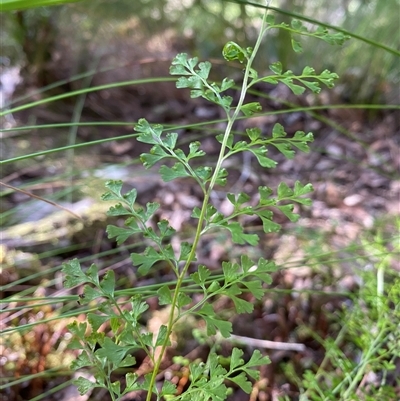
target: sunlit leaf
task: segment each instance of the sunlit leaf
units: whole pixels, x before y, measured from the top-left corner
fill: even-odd
[[[161,166],[160,170],[159,171],[164,182],[168,182],[178,178],[190,177],[191,176],[184,166],[180,163],[178,162],[171,168],[165,165]]]

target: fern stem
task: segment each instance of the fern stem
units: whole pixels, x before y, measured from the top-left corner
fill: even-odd
[[[247,62],[239,100],[234,112],[231,117],[227,111],[228,123],[224,133],[223,139],[215,169],[208,188],[203,199],[202,206],[191,251],[186,262],[184,267],[179,275],[175,288],[171,305],[171,310],[168,321],[166,338],[161,347],[161,351],[156,361],[152,374],[149,386],[149,390],[146,397],[146,401],[150,401],[158,372],[169,342],[169,338],[172,332],[175,321],[175,310],[177,306],[178,296],[185,277],[189,268],[195,257],[196,252],[200,239],[203,228],[207,208],[211,194],[216,182],[224,160],[227,142],[234,124],[238,117],[246,95],[251,68],[253,62],[260,46],[266,29],[266,25],[267,9],[264,13],[260,30],[257,40],[251,55]],[[270,4],[268,0],[267,5]]]

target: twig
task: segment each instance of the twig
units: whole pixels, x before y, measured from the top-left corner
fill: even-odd
[[[302,352],[306,350],[306,345],[299,343],[292,343],[273,341],[258,339],[247,337],[235,335],[231,335],[228,340],[231,340],[243,344],[259,348],[273,349],[277,350],[290,351],[295,351]]]
[[[43,198],[21,189],[5,183],[0,181],[0,185],[2,185],[6,187],[22,193],[30,197],[40,200],[58,208],[65,211],[69,213],[78,219],[82,220],[82,218],[70,210],[60,205],[49,200]]]

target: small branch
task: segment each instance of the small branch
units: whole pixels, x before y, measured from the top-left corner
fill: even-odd
[[[2,185],[15,191],[21,192],[22,193],[30,197],[47,203],[55,207],[65,211],[67,212],[76,218],[82,220],[82,218],[70,210],[58,204],[47,199],[41,197],[34,194],[21,189],[5,183],[0,181],[0,185]]]
[[[232,335],[228,340],[235,342],[258,348],[273,349],[275,350],[292,351],[304,352],[306,349],[306,345],[299,343],[290,343],[273,341],[257,339],[241,336],[236,335]]]

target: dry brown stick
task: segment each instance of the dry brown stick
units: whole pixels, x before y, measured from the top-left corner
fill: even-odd
[[[231,340],[247,345],[259,348],[273,349],[277,350],[290,351],[295,351],[302,352],[306,350],[306,345],[299,343],[292,343],[273,341],[258,339],[247,337],[235,335],[231,335],[227,340]]]
[[[82,220],[82,218],[73,212],[62,206],[49,200],[43,198],[21,189],[5,183],[0,181],[0,185],[2,185],[6,187],[22,193],[30,197],[40,200],[58,208],[65,211],[69,213],[78,219]]]

